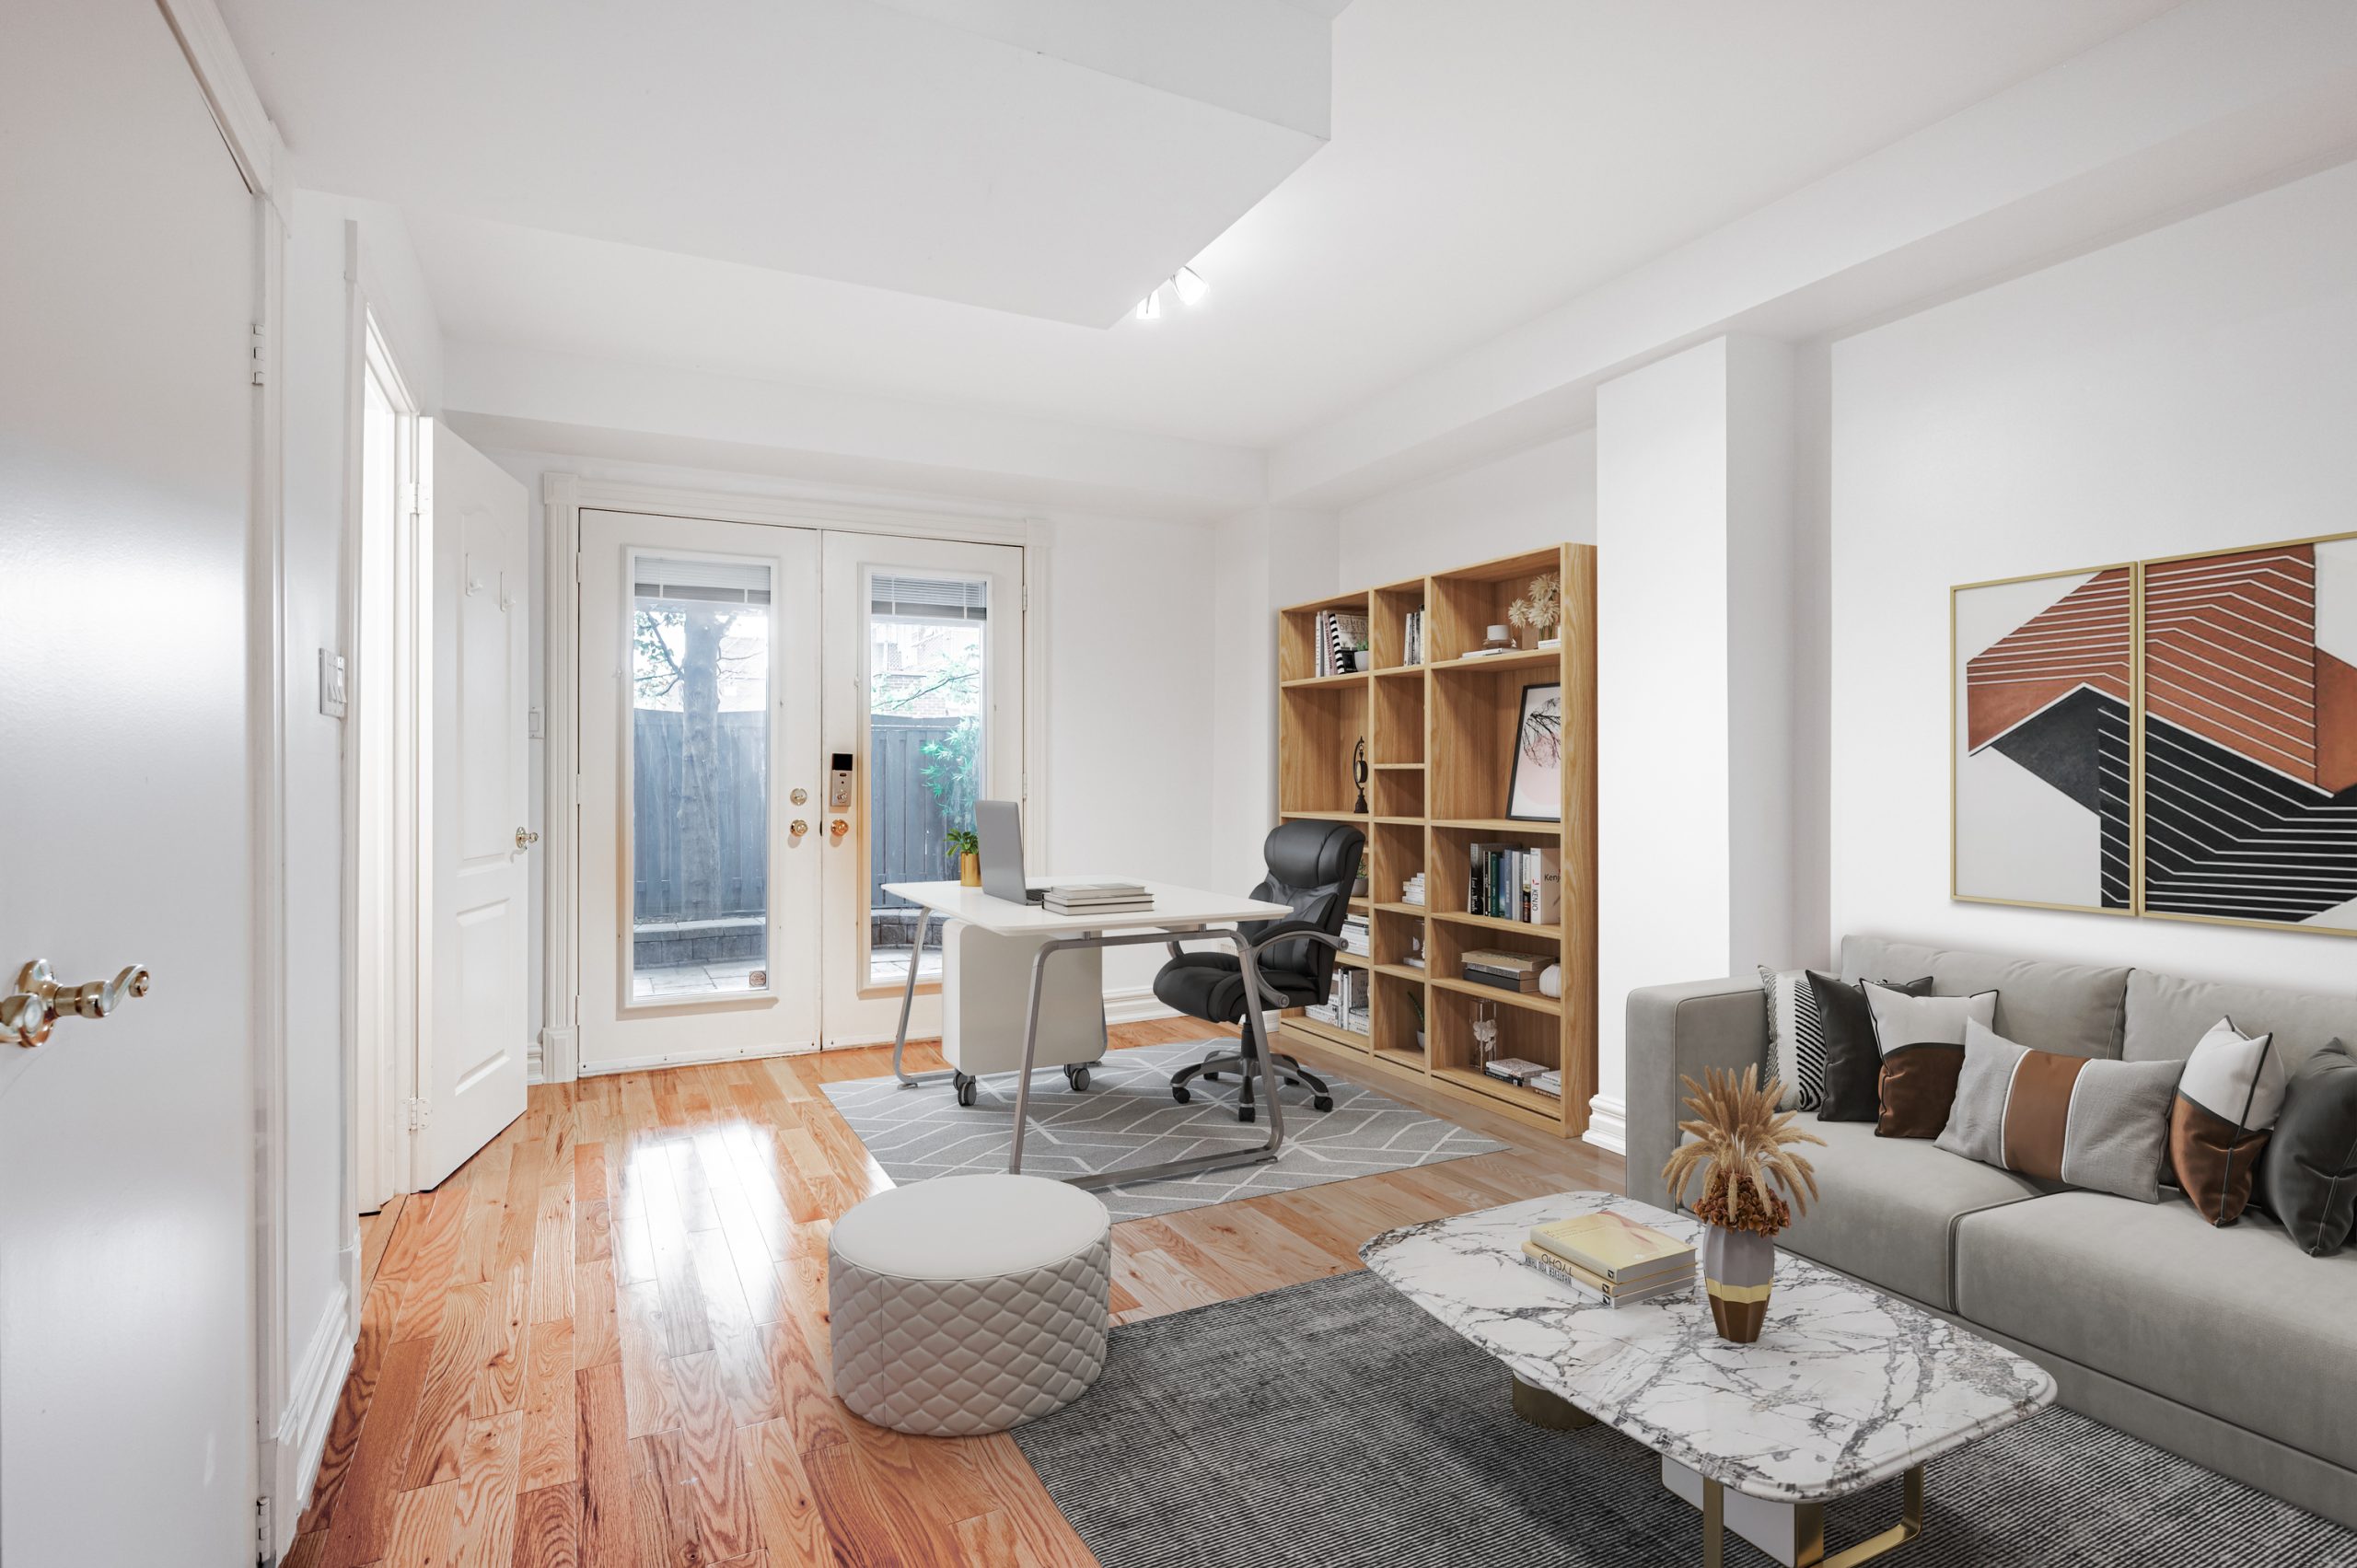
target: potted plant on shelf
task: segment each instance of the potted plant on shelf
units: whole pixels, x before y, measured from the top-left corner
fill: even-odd
[[[964,887],[980,887],[981,883],[978,833],[970,829],[950,829],[946,835],[946,842],[958,857],[959,881]]]
[[[1549,646],[1550,635],[1562,620],[1561,576],[1550,571],[1530,581],[1524,596],[1512,603],[1507,610],[1508,622],[1519,632],[1531,636],[1534,646]]]
[[[1687,1187],[1699,1172],[1702,1190],[1692,1211],[1706,1225],[1701,1262],[1719,1336],[1738,1344],[1757,1342],[1762,1328],[1774,1272],[1774,1237],[1817,1192],[1812,1167],[1792,1145],[1825,1141],[1793,1125],[1797,1112],[1776,1110],[1782,1086],[1777,1078],[1760,1086],[1756,1063],[1739,1076],[1732,1070],[1708,1069],[1703,1086],[1681,1075],[1694,1118],[1678,1125],[1693,1139],[1676,1149],[1661,1173],[1675,1203],[1682,1202]]]

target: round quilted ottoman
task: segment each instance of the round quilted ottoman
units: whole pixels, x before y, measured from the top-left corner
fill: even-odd
[[[970,1435],[1001,1431],[1070,1403],[1093,1383],[1104,1365],[1109,1318],[1109,1215],[1093,1194],[1059,1181],[1008,1174],[943,1178],[882,1191],[856,1205],[833,1225],[830,1241],[829,1296],[834,1391],[854,1413],[877,1425],[923,1435]]]

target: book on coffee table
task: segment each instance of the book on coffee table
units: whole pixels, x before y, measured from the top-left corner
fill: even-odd
[[[1528,1266],[1573,1290],[1585,1298],[1610,1307],[1631,1307],[1650,1301],[1689,1295],[1693,1290],[1696,1277],[1692,1265],[1649,1276],[1641,1282],[1618,1285],[1569,1262],[1535,1243],[1525,1242],[1522,1260]]]
[[[1533,1228],[1529,1239],[1536,1245],[1608,1281],[1635,1280],[1666,1267],[1691,1269],[1694,1254],[1692,1244],[1609,1210],[1574,1215]]]

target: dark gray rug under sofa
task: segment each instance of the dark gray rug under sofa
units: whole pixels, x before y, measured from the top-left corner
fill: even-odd
[[[1657,1455],[1602,1425],[1563,1434],[1529,1426],[1512,1415],[1504,1368],[1367,1272],[1356,1272],[1117,1328],[1102,1379],[1076,1403],[1013,1432],[1057,1504],[1106,1568],[1643,1568],[1701,1561],[1699,1514],[1662,1487]],[[1915,1568],[2357,1568],[2357,1535],[2086,1418],[2058,1409],[1929,1464],[1926,1533],[1889,1558]],[[1828,1548],[1836,1551],[1898,1518],[1897,1481],[1828,1508]],[[1730,1534],[1728,1568],[1760,1568],[1771,1560]]]

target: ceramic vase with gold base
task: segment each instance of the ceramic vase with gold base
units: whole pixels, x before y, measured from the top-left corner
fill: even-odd
[[[1719,1337],[1736,1343],[1755,1343],[1761,1332],[1773,1280],[1775,1250],[1771,1238],[1756,1233],[1713,1225],[1705,1227],[1701,1251],[1702,1274]]]

